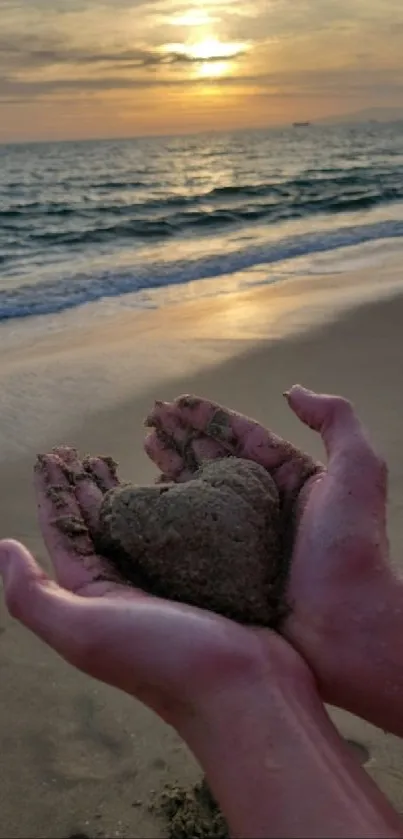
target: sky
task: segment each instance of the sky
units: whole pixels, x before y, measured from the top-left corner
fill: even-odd
[[[51,0],[0,0],[0,142],[160,135],[280,125],[294,121],[320,119],[370,108],[400,109],[403,114],[403,0],[204,0]]]

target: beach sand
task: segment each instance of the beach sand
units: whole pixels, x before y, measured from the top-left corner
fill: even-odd
[[[179,326],[183,335],[206,337],[215,318],[216,329],[228,351],[239,353],[227,361],[201,369],[171,378],[177,368],[167,360],[167,375],[137,389],[136,395],[122,397],[119,404],[90,413],[58,430],[57,423],[41,428],[41,448],[68,441],[84,451],[110,453],[120,462],[122,476],[137,482],[153,481],[155,471],[142,452],[142,421],[155,398],[170,399],[187,391],[207,396],[253,416],[317,456],[323,456],[320,440],[293,417],[280,394],[296,381],[317,390],[340,393],[352,399],[390,467],[389,527],[393,562],[403,563],[403,360],[402,345],[403,297],[395,292],[393,299],[374,300],[348,313],[339,311],[342,297],[334,292],[334,322],[317,318],[315,328],[300,331],[301,319],[292,317],[293,330],[277,330],[274,340],[264,340],[264,330],[253,335],[253,312],[261,312],[264,304],[272,309],[283,292],[273,289],[245,291],[244,305],[252,310],[248,329],[230,315],[235,311],[228,299],[178,307],[168,313],[173,336]],[[0,837],[67,837],[82,833],[88,836],[155,837],[167,835],[163,821],[148,809],[153,796],[169,781],[189,785],[199,778],[199,769],[176,735],[137,702],[76,672],[7,616],[1,603],[0,622]],[[0,535],[21,539],[48,565],[37,527],[31,479],[36,437],[28,438],[25,452],[4,450],[1,474]],[[403,743],[346,714],[331,711],[344,737],[358,743],[357,755],[368,755],[367,768],[399,810],[403,812]],[[69,360],[94,345],[95,326],[73,342],[60,335],[38,341],[33,362],[36,372],[50,353],[57,364],[56,344],[64,371]],[[118,326],[105,322],[104,345],[141,338],[141,324],[145,334],[163,332],[163,314],[154,311],[139,318],[128,314]],[[14,346],[7,355],[8,375],[20,369],[25,350]],[[363,279],[357,271],[343,287],[359,287]]]

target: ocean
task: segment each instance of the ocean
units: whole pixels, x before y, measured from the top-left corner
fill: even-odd
[[[348,126],[311,127],[186,137],[0,146],[0,322],[41,316],[41,329],[54,324],[57,313],[108,302],[108,309],[160,307],[164,302],[225,293],[258,282],[272,283],[294,274],[337,270],[341,258],[351,253],[357,259],[366,244],[392,240],[403,242],[403,123]]]
[[[259,341],[275,340],[309,328],[358,303],[388,295],[403,287],[403,125],[375,124],[351,127],[310,127],[174,138],[0,146],[0,461],[36,452],[45,446],[70,439],[70,431],[102,410],[129,403],[135,394],[146,393],[152,398],[165,398],[169,380],[178,382],[254,348]]]

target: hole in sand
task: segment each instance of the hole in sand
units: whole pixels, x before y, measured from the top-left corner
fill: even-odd
[[[365,765],[370,760],[371,756],[369,749],[363,744],[356,741],[350,739],[346,739],[346,742],[352,752],[359,761],[361,765]]]
[[[66,838],[69,839],[91,839],[88,834],[81,832],[77,832],[72,834],[71,834]]]

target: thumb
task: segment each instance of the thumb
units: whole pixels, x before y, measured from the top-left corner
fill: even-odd
[[[26,548],[21,544],[12,540],[2,540],[0,544],[0,572],[3,582],[6,604],[11,615],[24,622],[24,618],[32,612],[32,604],[47,584],[51,585],[51,581],[40,567]]]
[[[347,438],[363,430],[350,402],[342,397],[323,394],[318,394],[299,385],[295,385],[285,395],[292,410],[302,422],[313,430],[319,432],[323,439],[327,452],[330,458],[333,449]]]
[[[82,638],[80,631],[80,622],[76,616],[78,598],[62,589],[47,576],[27,549],[21,544],[12,540],[2,540],[0,544],[0,575],[3,581],[5,600],[10,615],[16,619],[70,662],[77,664],[81,654]]]
[[[321,435],[325,446],[329,461],[329,471],[342,464],[346,472],[350,473],[354,470],[359,470],[362,474],[366,472],[368,476],[375,477],[375,470],[385,472],[385,467],[381,459],[377,457],[366,432],[349,401],[339,396],[318,394],[297,384],[285,395],[292,410],[303,423]]]

